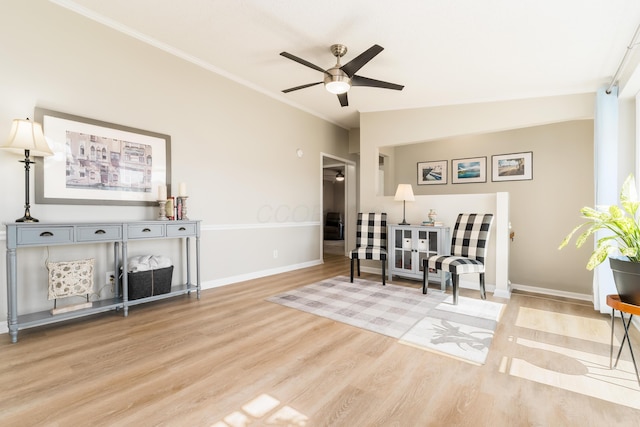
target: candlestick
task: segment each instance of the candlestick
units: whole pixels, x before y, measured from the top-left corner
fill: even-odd
[[[187,205],[186,203],[188,196],[179,196],[178,198],[180,199],[181,205],[181,220],[189,220],[187,216]]]
[[[169,219],[166,216],[166,199],[164,200],[158,200],[159,205],[159,209],[158,220],[165,220]]]

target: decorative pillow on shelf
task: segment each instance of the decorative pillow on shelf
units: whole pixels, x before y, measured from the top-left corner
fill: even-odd
[[[52,300],[65,297],[89,294],[93,288],[94,259],[86,259],[82,260],[55,262],[47,262],[47,267],[49,271],[49,294],[48,299]]]

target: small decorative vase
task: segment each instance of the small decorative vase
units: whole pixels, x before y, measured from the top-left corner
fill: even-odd
[[[436,217],[437,219],[437,214],[435,210],[434,209],[430,209],[429,214],[428,212],[428,217],[430,222],[435,222]]]

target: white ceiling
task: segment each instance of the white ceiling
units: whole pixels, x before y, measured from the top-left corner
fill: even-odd
[[[610,83],[640,22],[640,0],[415,0],[326,0],[322,1],[286,0],[50,0],[56,3],[259,91],[347,128],[359,127],[359,112],[391,110],[592,92]],[[375,44],[386,48],[359,71],[358,75],[405,85],[403,91],[354,86],[349,92],[349,107],[341,107],[335,95],[330,94],[320,85],[286,94],[280,90],[322,80],[322,73],[280,56],[283,50],[326,69],[336,63],[328,47],[337,42],[349,47],[342,64]]]

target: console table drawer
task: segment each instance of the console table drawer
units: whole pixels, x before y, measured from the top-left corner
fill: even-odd
[[[109,241],[122,240],[122,227],[115,225],[106,225],[104,226],[81,226],[77,227],[77,241],[82,242]]]
[[[17,245],[40,245],[57,244],[74,243],[74,228],[70,226],[71,227],[38,227],[18,228],[17,239]]]
[[[179,224],[167,224],[167,237],[193,236],[195,236],[196,232],[196,224],[190,223],[183,224],[177,223]]]
[[[165,233],[165,229],[164,224],[137,224],[133,225],[128,225],[128,239],[134,239],[138,238],[142,239],[158,237],[164,237]]]

